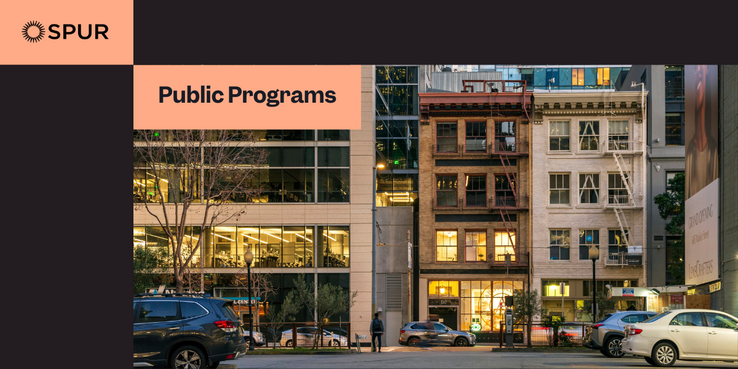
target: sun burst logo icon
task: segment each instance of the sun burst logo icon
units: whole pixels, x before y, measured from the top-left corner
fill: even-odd
[[[43,25],[36,21],[30,21],[24,25],[22,30],[22,34],[26,41],[33,43],[35,43],[43,39],[45,33],[45,29]]]

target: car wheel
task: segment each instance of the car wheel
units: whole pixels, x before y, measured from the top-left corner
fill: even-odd
[[[199,348],[192,346],[182,346],[173,353],[170,361],[172,369],[200,369],[206,367],[206,358]]]
[[[466,339],[462,338],[457,338],[454,343],[455,346],[468,346],[468,342]]]
[[[672,344],[664,342],[656,345],[653,350],[651,358],[656,366],[672,366],[677,359],[677,353],[675,348]]]
[[[419,345],[420,341],[421,340],[416,337],[413,337],[408,340],[408,346],[416,347]]]
[[[622,349],[622,338],[616,336],[608,339],[605,344],[606,350],[606,356],[616,358],[621,358],[625,355]]]
[[[292,340],[287,340],[286,343],[285,347],[292,347]]]
[[[645,361],[649,364],[651,365],[655,365],[654,361],[652,361],[654,360],[648,357],[644,357]]]
[[[332,340],[331,342],[331,346],[336,347],[340,346],[339,345],[339,342],[336,340]]]

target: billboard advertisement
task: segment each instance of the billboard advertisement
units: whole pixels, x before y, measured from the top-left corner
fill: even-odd
[[[718,246],[719,185],[718,136],[719,117],[718,112],[718,65],[686,65],[685,70],[685,206],[685,284],[702,284],[719,279]]]

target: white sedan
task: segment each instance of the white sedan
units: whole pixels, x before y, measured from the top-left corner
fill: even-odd
[[[625,337],[622,341],[622,348],[625,353],[644,357],[647,362],[656,366],[672,366],[676,360],[695,360],[738,361],[738,318],[720,311],[699,309],[683,309],[665,312],[641,323],[626,325],[625,330]]]

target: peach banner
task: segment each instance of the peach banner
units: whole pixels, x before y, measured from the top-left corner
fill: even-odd
[[[360,66],[263,66],[238,65],[232,66],[181,65],[177,66],[134,66],[134,129],[361,129],[361,75]]]
[[[69,64],[122,64],[133,65],[133,0],[106,1],[92,0],[38,0],[36,1],[4,1],[0,13],[0,64],[60,65]]]

